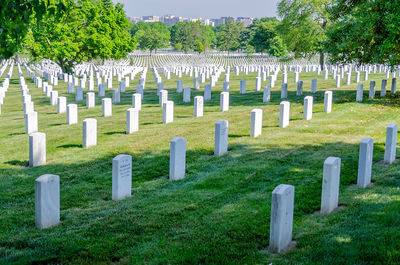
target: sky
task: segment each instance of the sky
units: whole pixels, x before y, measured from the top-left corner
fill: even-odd
[[[232,17],[251,17],[258,18],[263,17],[276,16],[277,4],[279,0],[113,0],[113,2],[119,2],[123,4],[127,15],[131,17],[138,17],[150,15],[162,16],[168,14],[191,18],[203,17],[204,18],[215,18],[231,16]]]

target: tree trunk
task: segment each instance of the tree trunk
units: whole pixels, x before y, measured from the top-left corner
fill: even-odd
[[[324,53],[322,52],[320,52],[320,62],[321,70],[323,70],[324,64],[325,63],[324,58]]]

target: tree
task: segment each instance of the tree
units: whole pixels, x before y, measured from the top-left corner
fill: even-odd
[[[330,22],[329,17],[328,9],[332,4],[332,0],[282,0],[278,6],[278,10],[279,16],[283,18],[279,27],[280,35],[281,35],[289,50],[294,52],[295,57],[311,57],[318,53],[320,54],[320,62],[321,68],[324,64],[323,44],[326,39],[326,29]]]
[[[400,64],[400,16],[400,3],[398,0],[394,1],[387,1],[381,0],[371,1],[349,0],[338,0],[337,4],[331,9],[332,18],[335,23],[328,29],[328,39],[326,42],[326,48],[330,56],[332,62],[341,63],[351,63],[355,62],[368,64],[373,63],[389,64],[393,66]]]
[[[239,22],[235,22],[231,19],[228,19],[227,23],[221,26],[217,34],[217,45],[220,50],[231,52],[236,51],[240,48],[241,44],[240,41],[240,37],[245,28],[244,28],[243,24]]]
[[[0,58],[10,58],[21,49],[24,43],[24,40],[29,31],[32,14],[35,14],[37,19],[41,19],[42,15],[46,12],[54,14],[55,8],[62,9],[64,4],[60,1],[56,6],[54,3],[50,5],[50,1],[34,0],[2,0],[0,7]]]
[[[164,23],[160,22],[153,23],[138,23],[137,27],[133,29],[138,31],[135,32],[135,37],[138,43],[138,48],[142,50],[150,50],[150,52],[159,49],[167,47],[169,43],[170,39],[170,33],[167,27]]]
[[[203,25],[199,22],[179,22],[171,27],[171,42],[175,49],[179,50],[183,50],[186,52],[191,51],[199,51],[199,42],[203,47],[203,51],[206,49],[214,46],[216,40],[214,32],[211,27]]]
[[[129,22],[126,17],[122,5],[117,3],[115,6],[111,0],[63,0],[63,9],[57,9],[53,12],[48,11],[40,18],[34,16],[31,20],[31,27],[26,40],[26,48],[31,51],[34,58],[39,59],[47,58],[57,63],[62,69],[65,72],[71,73],[75,64],[97,58],[102,59],[107,59],[111,58],[118,59],[125,58],[128,52],[132,51],[135,47],[137,41],[128,33]]]
[[[281,37],[278,34],[277,28],[279,25],[279,21],[276,19],[270,20],[259,23],[251,39],[250,44],[254,47],[257,52],[266,52],[273,56],[281,57],[286,54],[286,48]]]

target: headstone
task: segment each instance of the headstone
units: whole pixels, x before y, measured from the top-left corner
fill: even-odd
[[[385,145],[384,162],[390,164],[391,164],[395,161],[396,157],[396,152],[397,138],[398,128],[397,124],[392,123],[387,126],[386,142]]]
[[[214,155],[218,157],[224,155],[228,150],[228,121],[224,120],[221,120],[216,123],[215,128],[215,142]]]
[[[375,81],[371,81],[370,84],[369,95],[369,99],[374,99],[375,95]]]
[[[200,88],[200,82],[199,77],[194,77],[194,89],[197,90]]]
[[[229,109],[229,92],[221,92],[220,97],[220,111],[225,112],[223,111],[228,111]]]
[[[86,107],[89,108],[94,108],[95,106],[95,93],[93,92],[90,92],[86,93]]]
[[[189,87],[185,87],[183,91],[183,102],[186,103],[190,102],[191,100],[191,88]]]
[[[311,96],[306,96],[304,99],[304,104],[303,119],[306,120],[310,120],[312,119],[313,109],[313,97]]]
[[[139,112],[142,108],[141,99],[141,94],[139,93],[134,93],[132,96],[132,108],[135,108],[139,110]]]
[[[95,119],[90,118],[83,120],[83,146],[84,148],[88,148],[92,146],[96,146],[97,144],[97,120]]]
[[[312,79],[311,89],[311,93],[316,93],[317,89],[317,79]]]
[[[112,99],[110,98],[106,98],[102,99],[102,115],[103,117],[107,117],[112,116]]]
[[[339,88],[340,86],[341,81],[341,77],[342,76],[338,75],[336,77],[336,88]]]
[[[50,94],[50,104],[53,105],[57,105],[58,93],[58,91],[52,91]]]
[[[271,90],[270,86],[266,86],[264,87],[263,96],[263,103],[271,102],[270,101],[271,97]]]
[[[230,88],[230,83],[226,81],[224,81],[223,86],[223,91],[225,92],[229,92]]]
[[[202,117],[203,115],[203,97],[201,96],[197,96],[195,97],[194,98],[194,117]]]
[[[257,137],[261,135],[262,133],[262,109],[253,109],[251,113],[251,119],[250,136],[253,137]]]
[[[129,108],[127,111],[127,121],[126,134],[130,134],[139,130],[139,110],[135,108]]]
[[[75,91],[74,87],[74,83],[73,82],[69,82],[68,85],[68,90],[67,90],[69,94],[73,94]]]
[[[324,112],[329,113],[331,113],[332,109],[332,105],[333,95],[332,91],[326,91],[324,94]]]
[[[124,154],[121,154],[113,158],[112,163],[112,200],[121,200],[127,197],[131,197],[132,177],[132,156]]]
[[[322,188],[321,203],[321,214],[328,214],[335,210],[338,206],[339,195],[340,175],[341,159],[337,157],[329,157],[324,161],[323,178]]]
[[[120,90],[118,89],[113,89],[112,99],[112,103],[115,104],[116,104],[120,103]]]
[[[361,141],[359,155],[358,175],[357,182],[357,186],[361,188],[366,188],[371,182],[372,163],[373,155],[373,139],[369,138],[365,138]]]
[[[57,102],[57,109],[58,113],[65,113],[66,111],[67,102],[67,98],[65,97],[58,97]]]
[[[100,97],[104,97],[105,95],[105,85],[103,84],[99,84],[99,88],[98,95]]]
[[[67,107],[67,124],[71,125],[72,124],[77,124],[78,122],[78,108],[77,104],[68,104]]]
[[[385,79],[383,79],[381,83],[381,91],[380,96],[383,97],[386,95],[386,90],[387,80]]]
[[[177,93],[182,93],[183,91],[183,80],[178,80],[177,83]]]
[[[290,108],[290,102],[286,101],[282,101],[280,104],[280,110],[279,121],[279,125],[281,128],[285,128],[285,127],[289,126]]]
[[[358,83],[360,82],[360,73],[361,72],[357,71],[356,72],[355,82]]]
[[[391,94],[396,94],[396,85],[397,79],[395,78],[392,79]]]
[[[303,81],[298,81],[297,84],[297,90],[296,94],[297,96],[301,96],[303,92]]]
[[[163,123],[165,124],[173,122],[174,116],[174,102],[172,101],[168,101],[164,103],[163,108]]]
[[[246,92],[246,80],[244,79],[243,78],[240,82],[240,94],[245,94]]]
[[[169,179],[172,180],[179,180],[185,178],[186,158],[186,139],[181,137],[176,137],[171,140],[170,145],[170,166]]]
[[[293,221],[294,203],[294,196],[295,190],[294,186],[281,184],[275,188],[272,193],[271,210],[270,233],[270,241],[269,250],[273,253],[280,253],[288,247],[292,240]]]
[[[38,132],[38,113],[36,112],[31,112],[26,114],[25,115],[25,130],[27,134],[32,134],[30,133]]]
[[[82,101],[83,99],[83,91],[81,87],[76,87],[75,96],[75,101]]]
[[[255,86],[256,91],[260,91],[261,89],[261,77],[256,77],[256,88]]]
[[[162,106],[163,106],[164,103],[168,101],[168,91],[166,90],[161,90],[159,94],[159,105]]]
[[[204,101],[212,100],[211,99],[211,86],[210,84],[206,84],[204,90]]]
[[[286,99],[288,96],[288,85],[287,83],[283,83],[281,89],[281,99]]]
[[[34,167],[47,164],[46,163],[46,137],[45,133],[35,132],[29,135],[29,165],[30,167]]]
[[[60,179],[58,175],[45,174],[39,177],[35,181],[35,219],[36,227],[42,229],[48,228],[57,225],[60,221]]]
[[[362,102],[363,100],[363,84],[361,83],[360,82],[357,86],[356,101],[358,102]]]

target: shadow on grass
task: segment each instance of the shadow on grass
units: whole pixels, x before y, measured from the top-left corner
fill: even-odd
[[[61,145],[56,147],[56,148],[60,148],[64,149],[73,148],[82,147],[82,145],[80,144],[68,144],[64,145]]]
[[[295,185],[295,224],[299,223],[302,218],[317,211],[320,206],[323,161],[330,156],[337,156],[342,158],[341,189],[356,182],[359,145],[335,142],[318,145],[293,144],[284,149],[272,145],[256,148],[243,144],[230,144],[228,153],[221,157],[214,157],[210,149],[186,150],[186,179],[172,182],[168,180],[169,168],[169,151],[150,151],[132,155],[132,196],[121,201],[110,201],[112,186],[112,159],[117,153],[90,161],[50,164],[34,168],[10,169],[3,175],[0,196],[4,203],[12,206],[4,214],[0,228],[0,232],[5,236],[0,244],[3,249],[8,249],[7,262],[12,264],[22,258],[28,262],[78,263],[84,259],[87,263],[136,262],[156,263],[227,264],[260,263],[265,257],[259,251],[268,245],[271,192],[279,184]],[[34,228],[33,183],[38,176],[51,173],[61,177],[61,224],[48,230],[38,230]],[[346,246],[358,250],[364,246],[358,244],[366,234],[379,233],[380,225],[377,221],[375,229],[361,231]],[[383,154],[383,145],[375,144],[374,161],[381,161]],[[359,260],[357,254],[341,251],[342,255],[353,261]],[[394,251],[392,242],[380,242],[390,251]],[[314,235],[318,239],[334,240],[325,234]],[[329,247],[324,250],[327,256],[338,251]],[[371,261],[378,261],[384,253],[377,252]],[[4,219],[12,229],[5,231]],[[324,264],[330,260],[318,256]],[[13,190],[16,180],[19,185]],[[18,193],[18,201],[13,197]],[[330,234],[338,231],[330,229]],[[237,135],[228,135],[233,139]],[[307,252],[314,259],[313,253]]]

